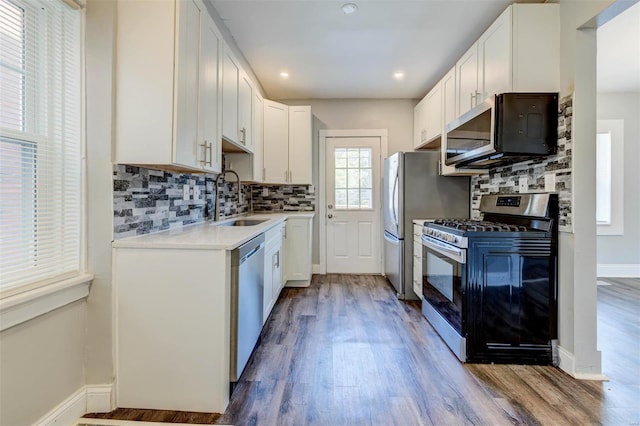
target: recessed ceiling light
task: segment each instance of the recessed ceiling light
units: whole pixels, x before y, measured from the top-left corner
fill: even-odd
[[[403,79],[404,77],[404,72],[402,72],[398,71],[400,72],[395,72],[393,76],[395,77],[393,78],[400,80],[398,79]]]
[[[342,5],[341,9],[345,15],[349,15],[352,14],[357,11],[358,8],[356,4],[352,3],[347,3],[343,5]]]
[[[289,73],[285,71],[281,72],[280,71],[280,76],[283,78],[287,78],[289,77]]]

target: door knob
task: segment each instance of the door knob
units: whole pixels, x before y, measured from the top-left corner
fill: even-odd
[[[332,214],[328,214],[327,218],[328,217],[330,219],[334,216]]]

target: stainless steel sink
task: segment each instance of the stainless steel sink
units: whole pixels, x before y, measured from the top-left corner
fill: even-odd
[[[227,222],[218,224],[220,225],[218,226],[252,226],[257,225],[263,223],[267,221],[267,219],[236,219],[238,220],[234,220]]]

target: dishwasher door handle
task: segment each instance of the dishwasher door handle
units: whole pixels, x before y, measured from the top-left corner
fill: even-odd
[[[241,265],[242,264],[254,255],[260,250],[264,247],[264,243],[261,243],[260,245],[256,247],[239,260],[239,264]]]

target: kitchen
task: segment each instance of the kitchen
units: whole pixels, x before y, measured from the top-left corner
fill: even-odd
[[[70,359],[58,365],[58,361],[52,361],[64,375],[57,379],[52,379],[51,392],[37,411],[42,414],[77,389],[81,384],[112,384],[111,323],[110,301],[111,297],[110,262],[102,262],[98,259],[110,259],[110,248],[104,242],[113,239],[111,218],[104,213],[113,211],[113,198],[99,195],[111,191],[113,170],[110,162],[97,161],[89,164],[89,186],[96,185],[102,191],[89,191],[88,216],[94,222],[89,237],[89,269],[96,275],[88,301],[76,305],[72,311],[67,310],[65,314],[78,317],[77,323],[73,322],[74,337],[69,343],[70,347],[78,348],[77,353],[87,352],[86,374],[78,371],[75,365],[86,363],[81,359]],[[389,153],[401,150],[412,150],[410,143],[404,145],[399,141],[412,141],[414,100],[358,100],[336,101],[319,99],[302,105],[310,105],[314,115],[328,128],[389,128]],[[93,90],[96,96],[88,96],[88,111],[96,111],[88,116],[87,141],[104,141],[87,146],[89,158],[111,158],[112,122],[111,90],[113,45],[109,38],[113,29],[109,22],[114,19],[114,13],[108,2],[95,2],[93,10],[90,2],[87,9],[88,19],[97,19],[99,23],[94,27],[87,25],[87,31],[106,31],[104,38],[98,37],[98,41],[107,43],[107,48],[87,51],[88,66],[93,66],[94,74],[88,73],[88,90]],[[584,22],[604,8],[608,3],[590,5],[589,10],[574,10],[572,4],[560,4],[570,17],[568,25],[581,26],[580,18]],[[581,328],[589,329],[591,320],[578,317],[570,328],[570,336],[575,335],[576,347],[589,347],[592,336],[582,334]],[[563,71],[565,81],[560,91],[564,95],[570,93],[573,83],[573,65]],[[49,327],[68,327],[58,322],[73,320],[68,318],[49,321]],[[571,247],[571,251],[563,255],[573,258],[573,247],[561,243],[561,259],[563,248]],[[572,56],[573,43],[569,43],[563,55]],[[84,339],[82,329],[89,328],[89,335]],[[580,295],[576,294],[576,306],[581,306]],[[585,349],[587,354],[596,349],[594,340],[592,349]],[[575,272],[577,281],[581,272],[578,267]],[[48,376],[51,372],[42,372],[40,376]],[[579,360],[579,366],[590,365]],[[577,91],[579,76],[575,76]],[[44,364],[35,361],[29,365]],[[36,414],[30,422],[40,417]],[[580,209],[574,204],[574,212]],[[580,247],[578,241],[576,236],[576,247]],[[579,358],[582,353],[574,353]],[[567,40],[573,36],[566,35]]]

